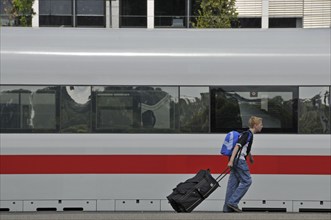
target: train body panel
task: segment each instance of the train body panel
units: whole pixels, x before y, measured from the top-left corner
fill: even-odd
[[[149,201],[148,200],[164,201],[178,183],[192,177],[192,175],[182,174],[122,174],[114,174],[110,175],[100,174],[91,174],[59,175],[2,175],[1,193],[2,201],[57,201],[76,200],[78,205],[80,201],[116,200],[114,201],[133,200]],[[330,188],[330,177],[326,175],[252,175],[253,184],[249,191],[245,196],[243,201],[258,201],[261,205],[254,208],[262,207],[263,201],[270,204],[275,201],[286,202],[292,203],[298,201],[302,202],[313,201],[320,203],[322,201],[329,202]],[[227,178],[221,181],[221,187],[207,199],[211,201],[217,201],[220,211],[225,197]],[[108,207],[108,210],[116,209],[116,207]]]
[[[126,134],[1,134],[1,145],[2,143],[1,153],[7,155],[91,155],[105,154],[112,155],[123,155],[127,154],[138,155],[140,154],[145,155],[219,155],[221,145],[225,139],[225,134]],[[255,139],[253,152],[257,155],[319,155],[330,156],[330,135],[323,135],[271,134],[257,134]]]
[[[200,134],[196,135],[182,134],[72,134],[1,134],[2,155],[39,156],[72,156],[72,161],[66,162],[59,157],[58,160],[53,161],[55,167],[61,167],[61,163],[77,168],[79,164],[74,156],[97,156],[101,155],[118,156],[122,162],[117,163],[100,163],[104,166],[115,166],[114,170],[104,171],[99,165],[95,165],[95,160],[87,158],[81,162],[92,168],[84,171],[85,167],[70,172],[70,168],[54,171],[51,166],[48,171],[39,173],[40,168],[30,172],[25,170],[26,174],[14,173],[1,175],[1,199],[5,201],[33,201],[39,207],[43,207],[45,201],[53,201],[56,205],[58,200],[65,201],[75,200],[78,206],[80,201],[113,201],[107,210],[133,210],[137,208],[135,202],[130,205],[130,201],[154,201],[164,204],[158,209],[164,211],[171,210],[165,201],[166,197],[177,184],[191,177],[200,168],[211,168],[215,177],[224,169],[227,159],[219,154],[220,144],[224,138],[225,134]],[[261,134],[256,136],[254,147],[252,151],[257,159],[255,164],[251,165],[252,171],[253,185],[243,200],[248,205],[242,204],[243,207],[248,207],[253,202],[254,208],[263,207],[265,203],[270,204],[276,203],[275,207],[283,207],[282,203],[291,204],[287,210],[291,212],[294,202],[306,203],[308,201],[324,202],[322,208],[328,208],[331,182],[327,164],[321,162],[309,161],[311,156],[325,156],[330,159],[330,135],[315,135],[311,137],[303,135],[275,135]],[[203,210],[216,210],[221,209],[225,194],[227,178],[222,181],[221,186],[207,201],[213,204]],[[198,166],[191,169],[189,161],[192,155],[204,155],[213,161],[209,163],[196,161]],[[163,156],[174,156],[166,160],[168,164],[163,164],[165,160],[158,161],[161,165],[155,170],[150,171],[147,167],[159,166],[154,160],[150,162],[148,157],[158,157]],[[267,156],[286,157],[287,164],[273,164],[274,162],[283,163],[278,159],[271,158],[271,163],[264,163]],[[141,163],[145,163],[145,171],[127,168],[142,165],[134,164],[136,160]],[[176,165],[176,157],[180,155],[185,162]],[[326,166],[326,172],[321,174],[314,170]],[[181,172],[180,166],[189,166]],[[265,167],[265,170],[255,169],[253,167]],[[145,160],[132,159],[144,156]],[[303,159],[297,160],[302,155]],[[121,205],[116,207],[117,202]],[[49,165],[44,161],[45,166]],[[123,163],[128,165],[123,167]]]
[[[140,174],[114,174],[110,175],[98,174],[100,175],[90,174],[60,175],[13,175],[3,176],[2,185],[2,200],[74,200],[79,199],[83,200],[128,199],[148,199],[163,200],[170,194],[172,189],[180,182],[192,177],[192,174],[167,174],[169,175],[153,174],[144,175]],[[330,193],[330,184],[323,183],[330,183],[329,177],[321,175],[312,176],[302,175],[251,175],[254,183],[245,197],[245,200],[281,200],[288,201],[305,200],[328,201]],[[225,196],[227,178],[222,180],[221,187],[209,199],[223,200]],[[312,190],[311,183],[317,188]],[[295,183],[297,187],[288,187]],[[14,183],[20,183],[18,188]]]
[[[239,127],[243,125],[250,114],[256,112],[264,117],[266,133],[256,134],[252,151],[256,162],[249,167],[254,182],[239,206],[247,209],[296,211],[309,210],[331,211],[331,177],[330,94],[331,83],[330,64],[330,29],[224,30],[131,30],[30,28],[1,28],[1,96],[1,107],[9,112],[1,111],[8,123],[1,124],[6,132],[0,133],[0,209],[12,211],[59,210],[80,208],[86,211],[167,211],[172,210],[166,198],[177,184],[191,177],[201,169],[210,169],[215,177],[226,168],[228,158],[220,155],[220,148],[225,136],[225,130],[210,120],[240,118]],[[180,117],[180,100],[189,103],[198,97],[181,96],[182,87],[197,87],[201,103],[208,99],[206,118],[208,128],[200,132],[181,130],[172,117]],[[126,122],[126,130],[108,129],[113,124],[100,122],[96,115],[106,113],[105,119],[117,120],[106,115],[119,110],[130,110],[138,118],[134,128]],[[224,178],[219,189],[196,210],[213,211],[222,211],[227,178]],[[311,123],[318,121],[317,132],[298,131],[299,103],[307,113],[305,119]],[[155,112],[153,125],[162,129],[151,130],[143,126],[142,114],[150,110]],[[229,104],[232,99],[236,101],[229,112],[234,114],[225,117],[217,113],[215,102]],[[60,121],[70,122],[69,113],[79,115],[87,123],[81,128],[81,121],[72,124],[71,130],[65,130]],[[85,104],[76,102],[74,91],[83,86]],[[126,103],[128,96],[135,105],[116,105],[116,99]],[[9,123],[16,108],[20,119]],[[221,99],[221,95],[228,96],[228,103]],[[300,92],[307,94],[298,102]],[[310,87],[317,98],[310,97]],[[284,118],[277,118],[276,114],[284,114]],[[97,99],[107,101],[98,105]],[[169,98],[172,91],[177,96]],[[43,123],[46,119],[53,122]],[[111,98],[117,96],[124,99]]]
[[[169,58],[165,60],[162,58],[125,58],[125,63],[122,58],[96,58],[84,57],[76,60],[70,57],[60,57],[53,61],[54,56],[41,56],[23,57],[22,60],[15,60],[10,62],[11,56],[2,56],[4,61],[8,61],[10,67],[15,65],[18,62],[23,64],[23,66],[33,63],[36,69],[25,71],[29,76],[18,82],[17,79],[21,75],[7,70],[7,66],[3,66],[3,72],[8,72],[8,75],[3,75],[3,84],[39,84],[82,85],[90,85],[92,81],[96,85],[106,85],[110,84],[117,85],[239,85],[244,83],[247,85],[278,85],[282,84],[289,85],[324,85],[330,81],[329,68],[331,67],[327,64],[331,57],[326,56],[322,57],[307,57],[303,58],[291,57],[277,57],[277,63],[274,62],[275,57],[261,57],[258,59],[245,56],[241,57],[210,58],[202,60],[198,58]],[[112,67],[116,69],[116,77],[109,77],[109,71]],[[99,71],[95,66],[102,66],[106,63],[108,64]],[[49,69],[47,72],[39,72],[38,68]],[[264,75],[264,69],[268,69],[268,74]],[[317,66],[322,70],[317,72],[315,66]],[[226,71],[222,70],[225,66],[229,66]],[[203,78],[199,73],[204,72]],[[144,65],[137,70],[137,66]],[[298,68],[299,62],[301,66],[299,70]],[[193,62],[196,65],[189,65]],[[43,62],[52,64],[42,64]],[[93,61],[93,66],[89,63]]]
[[[292,29],[272,30],[125,30],[103,30],[73,29],[64,30],[44,28],[40,29],[14,29],[2,28],[1,35],[1,60],[2,84],[87,85],[322,85],[331,84],[330,67],[330,29],[308,30],[304,29],[296,30]]]

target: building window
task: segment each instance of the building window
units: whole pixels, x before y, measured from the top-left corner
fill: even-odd
[[[120,27],[147,27],[147,0],[123,0],[121,1],[120,2]]]
[[[269,18],[269,28],[302,28],[302,18]]]
[[[261,18],[259,17],[257,18],[238,18],[238,22],[237,24],[233,24],[232,27],[237,28],[261,28]]]
[[[39,5],[39,26],[65,26],[73,27],[71,26],[105,27],[105,0],[40,0]],[[75,9],[73,9],[73,5],[75,5]]]
[[[73,25],[73,0],[39,0],[39,26],[65,26],[72,27]]]
[[[326,134],[330,133],[330,87],[300,87],[299,90],[299,133],[312,134]]]
[[[105,27],[105,1],[103,0],[76,0],[76,25],[79,26],[88,26],[101,27]]]
[[[155,27],[165,27],[182,28],[187,26],[186,21],[186,6],[187,0],[166,0],[168,1],[160,0],[155,0]]]
[[[1,0],[0,3],[0,22],[1,26],[13,26],[15,24],[15,20],[12,17],[10,11],[11,13],[12,8],[12,4],[11,0]]]

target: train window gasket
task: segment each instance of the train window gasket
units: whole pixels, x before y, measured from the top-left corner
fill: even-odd
[[[253,91],[264,92],[292,92],[292,126],[289,128],[263,128],[262,133],[283,133],[288,134],[286,133],[292,134],[298,132],[298,94],[299,86],[268,86],[264,85],[262,86],[210,86],[210,109],[211,119],[210,123],[211,129],[211,133],[224,133],[228,132],[232,130],[243,130],[249,127],[231,127],[217,128],[216,113],[216,105],[215,107],[216,101],[216,93],[222,90],[226,92],[249,92]]]

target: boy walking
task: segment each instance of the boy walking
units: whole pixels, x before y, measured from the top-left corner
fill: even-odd
[[[248,122],[249,127],[248,131],[243,133],[239,139],[233,151],[227,166],[231,168],[230,178],[229,176],[226,194],[224,207],[223,208],[223,212],[242,212],[238,205],[243,196],[245,195],[249,188],[252,183],[250,172],[248,166],[246,162],[246,156],[248,156],[251,163],[255,163],[252,155],[250,152],[253,141],[253,135],[261,131],[263,127],[262,118],[251,116]]]

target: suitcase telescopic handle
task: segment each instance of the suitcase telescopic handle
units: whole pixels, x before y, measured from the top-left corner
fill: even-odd
[[[230,173],[231,168],[227,166],[225,170],[216,178],[216,181],[219,182],[229,173]],[[241,147],[239,151],[238,150],[236,155],[235,157],[234,164],[238,164],[240,155],[241,155],[242,149]]]
[[[230,168],[228,167],[226,167],[226,168],[216,179],[217,182],[219,182],[224,178],[225,178],[226,175],[230,172]]]

